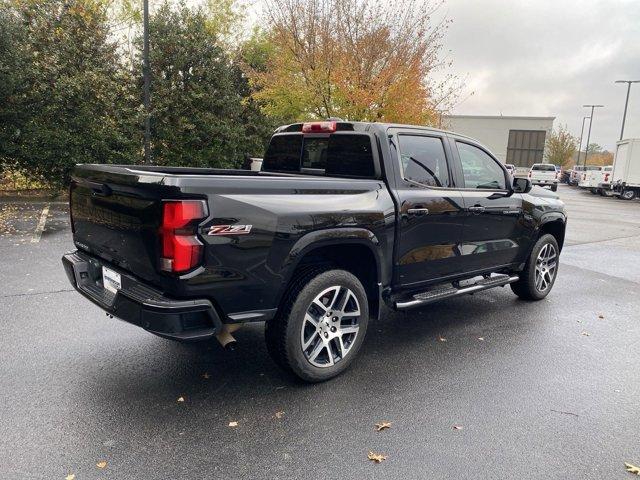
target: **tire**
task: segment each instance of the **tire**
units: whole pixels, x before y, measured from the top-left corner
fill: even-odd
[[[597,189],[593,188],[590,188],[590,193],[594,195],[596,195],[598,193]]]
[[[557,184],[553,184],[551,187],[551,191],[556,192],[558,187],[558,185]]]
[[[268,351],[276,363],[286,371],[307,382],[321,382],[337,376],[349,367],[357,355],[365,336],[369,319],[368,301],[366,291],[357,277],[344,270],[329,270],[312,267],[296,274],[276,316],[266,324],[265,337]],[[346,298],[346,303],[341,311],[340,305]],[[336,308],[330,308],[337,302]]]
[[[620,197],[621,199],[628,200],[633,200],[636,196],[636,191],[634,190],[625,190],[621,193]]]
[[[557,277],[559,262],[559,248],[555,237],[549,234],[544,234],[535,243],[530,255],[525,263],[525,267],[520,274],[520,279],[511,285],[512,291],[520,298],[526,300],[540,300],[546,297],[551,290]],[[554,255],[553,259],[549,257],[540,262],[539,255],[547,256],[551,248]],[[551,264],[551,260],[555,259],[553,270],[547,265]],[[543,268],[541,271],[537,269],[537,265]],[[539,281],[542,274],[543,280]],[[543,251],[546,246],[547,250]]]

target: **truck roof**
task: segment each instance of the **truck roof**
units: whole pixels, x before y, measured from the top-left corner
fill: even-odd
[[[301,132],[304,123],[312,123],[330,121],[335,121],[337,124],[337,131],[370,131],[372,127],[389,128],[416,129],[452,135],[470,140],[477,141],[471,137],[454,132],[429,126],[404,124],[397,123],[375,122],[345,121],[341,119],[336,119],[332,118],[327,120],[312,120],[308,122],[299,122],[278,127],[274,133]]]

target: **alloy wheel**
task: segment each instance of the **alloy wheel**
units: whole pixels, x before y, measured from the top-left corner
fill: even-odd
[[[343,360],[349,353],[354,344],[359,331],[360,307],[357,297],[349,288],[336,285],[326,289],[316,296],[307,309],[301,329],[301,344],[304,355],[308,362],[317,367],[323,368],[330,367]]]
[[[540,292],[544,292],[551,288],[557,271],[557,252],[555,247],[550,243],[544,244],[539,253],[536,260],[535,271],[535,283],[536,289]]]

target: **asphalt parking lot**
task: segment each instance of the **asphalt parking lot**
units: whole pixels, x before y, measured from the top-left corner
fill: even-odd
[[[561,185],[559,192],[569,211],[567,239],[555,288],[545,300],[533,304],[521,301],[507,288],[449,300],[406,314],[388,312],[370,329],[358,362],[345,375],[321,385],[303,385],[282,374],[266,354],[261,324],[238,331],[238,351],[230,355],[216,345],[185,345],[163,340],[125,323],[112,320],[69,287],[59,257],[72,247],[65,204],[0,203],[0,323],[3,331],[0,346],[0,478],[41,479],[143,479],[192,478],[303,479],[337,478],[454,479],[609,479],[634,478],[625,472],[624,463],[640,464],[640,201],[611,200]],[[388,456],[380,465],[366,459],[369,450]],[[389,421],[392,428],[376,433],[374,423]]]

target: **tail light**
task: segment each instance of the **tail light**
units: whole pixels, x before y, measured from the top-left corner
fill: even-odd
[[[610,173],[605,173],[604,177],[604,181],[606,184],[609,180]]]
[[[532,175],[531,171],[529,171],[528,176],[530,179]]]
[[[159,231],[161,247],[161,256],[160,268],[165,271],[172,272],[184,272],[192,269],[198,265],[201,261],[203,246],[196,236],[197,224],[207,216],[206,202],[199,200],[183,200],[181,201],[164,201],[162,208],[162,224]]]

